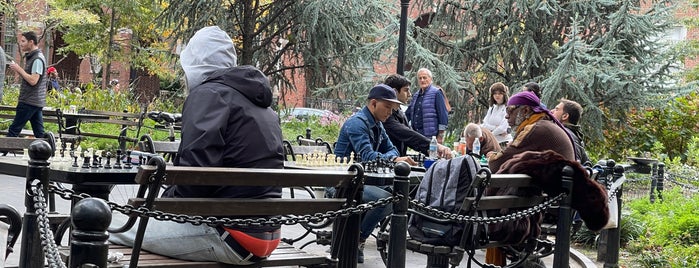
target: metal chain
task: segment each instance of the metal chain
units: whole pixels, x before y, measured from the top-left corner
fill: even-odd
[[[539,213],[547,209],[553,204],[561,200],[568,195],[564,193],[562,193],[557,196],[533,207],[520,211],[505,215],[492,217],[482,217],[457,214],[442,211],[415,200],[410,201],[411,208],[424,213],[433,217],[448,220],[455,222],[462,223],[468,222],[475,223],[483,223],[488,224],[502,222],[507,222],[516,220],[531,216],[537,213]]]
[[[107,202],[111,209],[126,215],[144,216],[156,219],[162,221],[171,221],[179,223],[189,223],[195,225],[199,225],[206,224],[212,226],[222,225],[231,226],[268,226],[291,225],[302,223],[316,223],[321,222],[327,219],[354,214],[359,214],[372,209],[392,203],[397,202],[404,197],[401,195],[397,195],[369,202],[352,207],[344,208],[337,211],[328,211],[324,213],[317,213],[310,215],[284,215],[267,218],[233,218],[206,217],[195,215],[191,215],[168,213],[155,210],[150,210],[144,207],[135,207],[131,205],[121,205],[114,202],[108,201]],[[79,194],[70,189],[60,189],[51,185],[49,192],[59,195],[62,198],[68,200],[89,198],[89,194],[81,193]]]
[[[607,189],[608,195],[608,202],[611,202],[615,197],[616,199],[616,196],[618,192],[621,187],[616,187],[618,188],[615,188],[613,192],[609,193],[609,190],[611,190],[611,189]]]
[[[692,185],[680,182],[674,179],[672,175],[671,176],[667,176],[669,177],[665,180],[671,183],[673,183],[691,192],[699,192],[699,188],[696,187]]]
[[[50,228],[49,220],[47,214],[47,203],[43,192],[41,189],[41,184],[31,187],[30,190],[32,193],[34,204],[34,208],[37,215],[37,220],[41,241],[48,265],[51,268],[64,268],[66,267],[65,263],[61,260],[57,245],[55,244],[54,235]]]

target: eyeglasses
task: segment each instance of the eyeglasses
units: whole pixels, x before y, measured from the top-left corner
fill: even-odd
[[[512,113],[521,107],[523,105],[511,105],[506,107],[506,111],[508,114]]]

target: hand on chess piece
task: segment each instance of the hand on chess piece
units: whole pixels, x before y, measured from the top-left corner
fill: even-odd
[[[398,157],[394,159],[394,162],[398,162],[403,161],[407,163],[412,166],[417,166],[418,163],[409,156],[405,156],[403,157]]]

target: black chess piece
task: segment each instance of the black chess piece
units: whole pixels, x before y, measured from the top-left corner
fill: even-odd
[[[78,156],[75,155],[74,151],[70,151],[69,153],[70,155],[74,160],[72,166],[73,167],[79,167],[79,165],[77,163]]]
[[[63,158],[65,157],[66,145],[65,141],[63,141],[61,142],[60,157]]]
[[[97,168],[100,167],[101,164],[99,162],[98,156],[93,153],[92,158],[92,163],[91,167],[93,168]]]
[[[133,168],[132,167],[131,160],[132,162],[131,151],[127,150],[126,153],[126,163],[124,168],[129,169]]]
[[[112,167],[110,163],[111,159],[111,154],[112,153],[108,152],[106,154],[106,164],[104,166],[105,169],[111,169]]]
[[[121,150],[117,150],[117,154],[115,159],[115,163],[113,167],[115,169],[122,169],[122,165],[121,164],[122,160],[121,159],[122,155],[121,154]]]
[[[84,159],[82,166],[82,168],[90,168],[90,157],[88,156],[84,156],[84,153],[83,155],[83,161]]]

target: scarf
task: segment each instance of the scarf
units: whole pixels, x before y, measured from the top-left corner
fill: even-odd
[[[517,136],[518,135],[520,130],[529,125],[533,124],[542,119],[547,115],[544,113],[534,113],[528,118],[524,121],[518,126],[517,127],[515,131],[518,134],[514,135]]]

